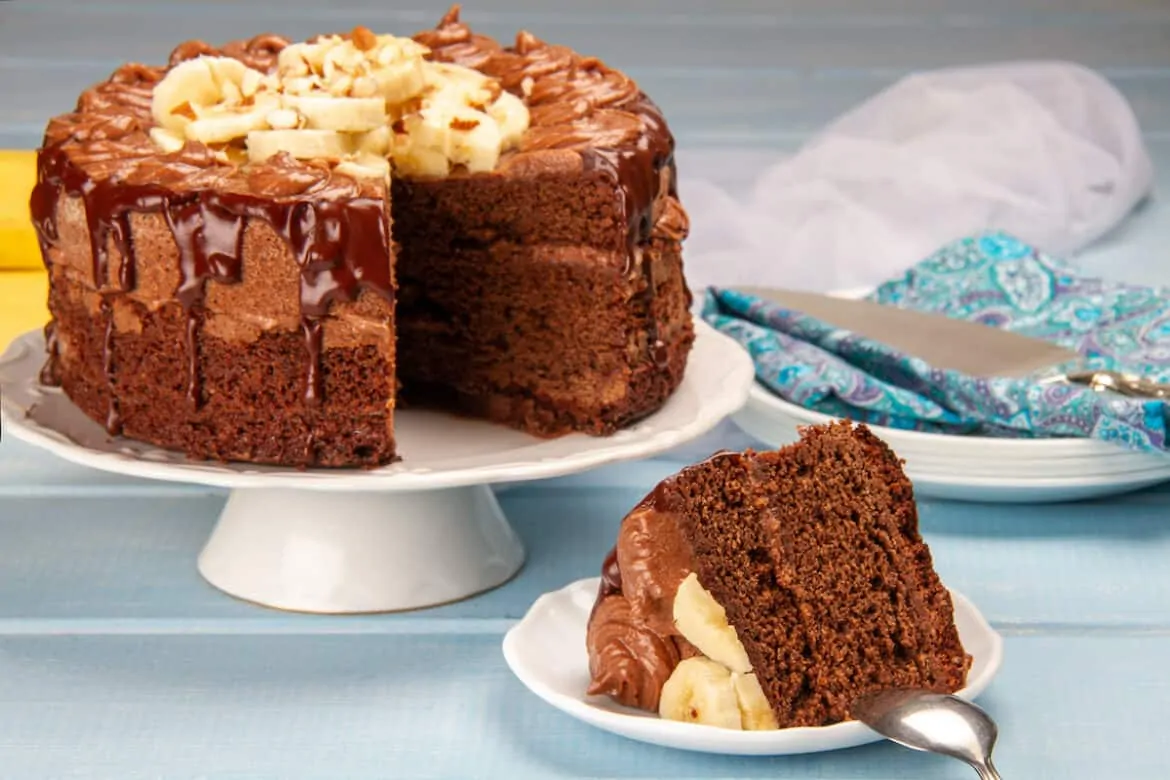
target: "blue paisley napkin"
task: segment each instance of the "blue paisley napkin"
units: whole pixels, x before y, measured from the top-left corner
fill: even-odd
[[[742,344],[754,358],[758,380],[785,400],[816,411],[895,428],[1001,437],[1090,437],[1145,451],[1167,451],[1167,410],[1164,401],[1130,398],[1077,386],[1040,382],[1062,367],[1023,379],[972,377],[956,371],[935,369],[921,360],[787,308],[730,289],[710,288],[705,295],[702,316],[709,324]],[[991,233],[964,239],[948,245],[901,276],[883,284],[867,297],[876,302],[987,324],[1058,343],[1085,356],[1078,366],[1136,373],[1157,381],[1170,381],[1170,291],[1081,277],[1071,266],[1003,233]]]

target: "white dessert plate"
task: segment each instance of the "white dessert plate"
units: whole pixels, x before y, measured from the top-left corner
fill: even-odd
[[[917,497],[966,501],[1036,503],[1089,499],[1128,492],[1170,480],[1170,456],[1129,451],[1094,439],[1057,439],[1027,440],[938,434],[870,426],[905,462],[905,470],[913,483]],[[836,418],[784,401],[757,382],[751,388],[747,404],[732,416],[735,423],[747,433],[771,446],[782,446],[799,439],[799,427],[826,423]]]
[[[512,671],[529,690],[554,707],[597,728],[635,740],[689,751],[741,755],[776,755],[823,752],[879,741],[883,738],[859,722],[851,721],[824,727],[807,727],[762,731],[742,731],[664,720],[653,714],[624,707],[603,696],[588,696],[585,692],[590,680],[585,642],[587,621],[597,594],[599,578],[584,579],[539,597],[521,621],[508,631],[503,641],[503,654]],[[962,643],[973,659],[966,686],[957,695],[972,700],[986,689],[1002,664],[1003,639],[964,596],[951,590],[956,622]]]
[[[966,501],[1032,503],[1079,500],[1120,494],[1170,481],[1170,456],[1132,451],[1098,440],[1073,438],[1061,439],[1015,439],[937,434],[870,425],[872,431],[888,443],[905,462],[905,471],[913,482],[918,497]],[[747,402],[732,418],[749,435],[778,448],[799,439],[798,427],[828,423],[835,418],[786,401],[757,381],[752,388]],[[865,290],[843,290],[831,294],[845,298],[861,298]]]

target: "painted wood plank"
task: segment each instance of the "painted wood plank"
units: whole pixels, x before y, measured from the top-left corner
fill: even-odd
[[[1148,0],[984,0],[976,6],[962,0],[871,0],[861,5],[855,0],[722,0],[716,4],[708,0],[594,0],[586,6],[567,0],[474,0],[462,3],[468,17],[514,17],[518,21],[547,18],[560,19],[645,18],[667,23],[704,23],[710,18],[734,25],[738,20],[816,18],[846,24],[873,23],[906,17],[969,23],[987,17],[1008,18],[1037,16],[1053,23],[1083,22],[1106,18],[1162,18],[1169,10]],[[452,0],[424,0],[397,4],[391,9],[379,0],[340,0],[325,6],[313,0],[174,0],[163,5],[152,0],[40,0],[34,2],[11,3],[14,10],[25,12],[72,10],[83,7],[104,13],[132,12],[141,14],[186,15],[210,9],[245,9],[250,12],[279,12],[286,15],[328,15],[343,12],[376,10],[409,19],[419,17],[428,20],[450,7]]]
[[[779,778],[964,780],[972,774],[965,766],[884,743],[828,754],[767,758],[727,757],[668,750],[605,734],[557,712],[526,691],[509,673],[499,651],[499,636],[153,636],[143,635],[0,638],[0,765],[11,780],[75,777],[127,780],[154,778],[489,778]],[[1153,780],[1166,777],[1160,751],[1169,691],[1163,660],[1170,651],[1170,636],[1012,636],[1006,641],[1006,666],[981,701],[1001,724],[996,760],[1005,777]]]
[[[66,494],[76,496],[105,495],[119,496],[144,495],[164,496],[197,493],[219,495],[217,491],[201,486],[132,478],[113,474],[74,464],[56,457],[12,437],[10,433],[5,433],[0,444],[0,501],[19,496],[34,496],[47,498]]]
[[[626,465],[625,474],[641,476],[641,484],[573,485],[558,480],[501,492],[501,504],[528,549],[528,562],[519,576],[507,585],[476,598],[414,615],[331,619],[287,615],[235,602],[202,582],[193,565],[222,505],[222,496],[115,497],[10,497],[0,503],[0,630],[57,631],[62,626],[125,621],[189,621],[243,631],[254,625],[328,625],[354,621],[388,631],[410,630],[421,621],[487,621],[519,617],[539,595],[582,577],[595,576],[615,538],[620,518],[674,466],[661,462]],[[1067,626],[1141,626],[1170,628],[1170,580],[1164,562],[1170,558],[1170,524],[1166,517],[1169,486],[1115,500],[1032,507],[963,504],[921,500],[921,524],[942,578],[976,602],[990,619],[1002,625]]]
[[[1060,24],[1025,16],[1002,23],[940,23],[938,16],[855,25],[797,18],[747,19],[729,16],[736,24],[664,24],[651,14],[640,24],[592,15],[569,23],[552,17],[538,24],[527,14],[513,20],[487,16],[475,25],[485,33],[509,40],[522,25],[548,40],[568,45],[622,67],[688,67],[695,63],[723,67],[782,67],[810,69],[933,67],[1014,58],[1068,58],[1092,67],[1135,68],[1170,68],[1170,20],[1108,15],[1091,24]],[[302,18],[256,6],[199,8],[197,13],[145,13],[135,8],[76,6],[65,15],[20,4],[0,7],[0,48],[7,57],[43,58],[47,53],[43,42],[53,41],[52,57],[88,60],[128,59],[161,63],[178,41],[194,37],[214,41],[268,30],[299,39],[321,32],[326,25],[342,29],[358,22],[390,30],[389,23],[404,34],[432,24],[430,13],[411,23],[385,10],[366,13],[345,13],[331,8],[326,17]]]

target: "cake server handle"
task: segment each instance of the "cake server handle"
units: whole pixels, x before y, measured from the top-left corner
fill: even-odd
[[[1154,382],[1136,375],[1113,371],[1099,370],[1087,370],[1061,374],[1041,380],[1041,384],[1081,384],[1097,391],[1111,391],[1129,397],[1166,399],[1170,398],[1170,384]]]

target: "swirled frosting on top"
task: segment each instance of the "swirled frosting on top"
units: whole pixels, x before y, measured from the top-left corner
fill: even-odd
[[[530,125],[518,148],[503,155],[495,175],[524,175],[568,168],[562,152],[574,151],[586,170],[605,170],[619,180],[635,243],[646,240],[657,216],[669,209],[657,202],[674,195],[673,139],[660,112],[629,77],[594,58],[580,55],[566,47],[546,43],[527,32],[520,32],[510,48],[470,30],[454,6],[435,29],[417,33],[413,39],[430,49],[429,59],[471,67],[498,81],[503,88],[522,98],[530,110]],[[160,175],[174,191],[194,191],[211,187],[267,197],[310,193],[319,197],[348,196],[355,188],[373,196],[379,191],[377,182],[354,182],[313,161],[287,159],[243,166],[228,163],[203,144],[192,142],[176,152],[164,153],[150,140],[152,89],[174,65],[202,56],[231,57],[258,71],[273,72],[281,51],[291,43],[278,35],[266,34],[216,47],[202,41],[185,41],[173,50],[165,67],[131,63],[118,68],[108,79],[83,92],[73,112],[52,119],[46,132],[43,147],[59,147],[91,179],[143,180]],[[685,222],[672,220],[672,236],[685,237]],[[298,182],[291,187],[280,179],[289,175]],[[183,175],[166,175],[169,166]]]

